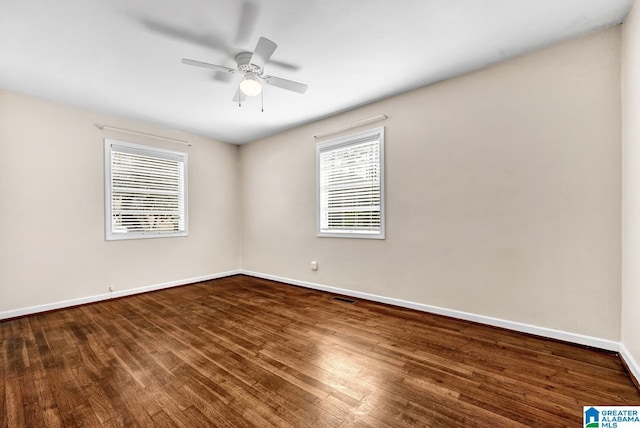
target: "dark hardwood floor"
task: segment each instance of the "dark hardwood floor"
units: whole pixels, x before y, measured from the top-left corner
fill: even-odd
[[[352,304],[331,300],[329,294],[243,276],[227,278],[1,322],[0,375],[0,427],[131,427],[135,426],[224,427],[387,427],[414,426],[437,427],[529,427],[582,426],[583,405],[640,405],[640,395],[616,355],[481,325],[365,301]]]

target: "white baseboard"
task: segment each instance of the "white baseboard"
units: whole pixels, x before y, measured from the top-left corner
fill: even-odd
[[[610,351],[620,352],[621,344],[615,341],[532,325],[486,316],[403,300],[324,285],[245,270],[241,270],[240,273],[250,276],[277,281],[293,285],[359,298],[440,315],[446,316],[479,323],[558,340],[593,347]]]
[[[640,364],[634,359],[632,355],[623,343],[620,343],[619,353],[622,359],[623,359],[632,375],[635,377],[637,385],[640,385]]]
[[[480,323],[567,342],[618,352],[627,365],[633,377],[640,383],[640,365],[633,357],[623,343],[595,337],[578,334],[486,316],[403,300],[345,289],[246,270],[240,269],[220,273],[157,284],[63,301],[0,312],[0,320],[19,317],[33,314],[91,303],[184,285],[241,274],[280,282],[293,285],[374,301],[426,312]]]
[[[532,325],[491,317],[403,300],[324,285],[245,270],[240,270],[239,273],[250,276],[281,282],[288,284],[379,302],[435,314],[466,320],[548,338],[610,351],[617,352],[627,365],[631,376],[635,377],[636,383],[640,385],[640,365],[633,357],[623,343],[615,341]]]
[[[116,298],[143,293],[209,280],[240,274],[242,272],[238,270],[231,271],[191,278],[156,284],[135,288],[84,297],[23,308],[19,309],[0,312],[0,320],[18,317],[54,310],[107,300],[112,298]]]

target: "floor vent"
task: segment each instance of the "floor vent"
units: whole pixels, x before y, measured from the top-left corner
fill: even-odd
[[[339,301],[345,303],[352,304],[356,303],[356,301],[351,299],[346,298],[337,296],[333,296],[335,297],[331,297],[331,300]]]

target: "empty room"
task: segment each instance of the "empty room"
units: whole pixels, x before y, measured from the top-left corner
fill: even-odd
[[[38,1],[0,0],[0,409],[0,427],[640,427],[640,5],[631,0],[332,0]]]

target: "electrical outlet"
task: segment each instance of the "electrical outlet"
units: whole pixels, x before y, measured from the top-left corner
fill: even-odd
[[[318,265],[317,261],[311,261],[310,266],[312,270],[317,271],[318,269]]]
[[[109,291],[112,292],[116,289],[115,288],[114,285],[110,285],[109,287]]]

